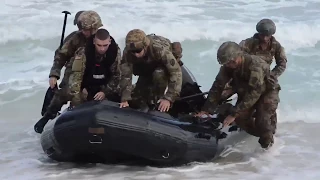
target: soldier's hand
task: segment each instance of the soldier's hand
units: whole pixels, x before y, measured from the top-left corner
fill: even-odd
[[[159,111],[161,112],[165,112],[169,111],[171,103],[169,103],[171,102],[165,99],[161,99],[159,100],[160,104],[158,108]]]
[[[82,91],[82,95],[83,99],[87,99],[88,93],[87,89],[85,87]]]
[[[128,107],[129,106],[128,101],[124,101],[126,102],[121,102],[120,104],[120,108],[124,107]]]
[[[105,98],[105,94],[103,92],[99,92],[94,96],[94,100],[103,100]]]
[[[229,126],[229,125],[235,121],[235,117],[229,115],[229,116],[226,117],[223,123],[223,127]]]
[[[86,88],[85,87],[82,91],[82,92],[84,95],[88,95],[88,92]]]
[[[202,111],[194,115],[196,117],[200,117],[204,115],[207,115],[208,117],[209,113],[208,112]]]
[[[50,77],[49,82],[50,87],[53,88],[54,88],[56,83],[57,83],[57,78],[55,77]]]

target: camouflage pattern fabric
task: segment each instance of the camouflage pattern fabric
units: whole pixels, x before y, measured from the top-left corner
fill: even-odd
[[[260,143],[262,147],[268,146],[271,143],[273,143],[273,133],[274,127],[271,122],[271,118],[274,114],[279,102],[279,98],[278,93],[280,89],[279,83],[275,86],[271,87],[267,80],[270,75],[270,65],[264,60],[258,56],[251,55],[243,55],[243,62],[240,68],[234,69],[230,69],[224,66],[221,67],[211,88],[206,102],[202,110],[213,114],[221,98],[221,95],[226,84],[233,78],[232,87],[234,92],[238,94],[238,100],[234,109],[234,113],[236,117],[236,124],[251,134],[260,137]],[[251,118],[254,112],[256,111],[255,119]]]
[[[152,75],[148,77],[144,76],[139,76],[139,77],[136,84],[135,83],[135,88],[133,89],[132,98],[133,103],[140,107],[146,104],[155,104],[157,100],[161,98],[164,94],[168,83],[168,77],[167,73],[165,69],[157,68],[152,74]]]
[[[267,62],[270,66],[274,58],[276,62],[276,66],[272,69],[272,76],[276,79],[280,76],[282,75],[286,68],[287,60],[286,54],[284,48],[272,35],[270,42],[270,47],[266,49],[268,50],[263,50],[259,47],[259,43],[258,34],[255,34],[254,36],[241,41],[239,45],[241,46],[242,50],[250,54],[262,56],[266,62]],[[272,123],[275,127],[276,130],[277,119],[277,115],[276,111],[272,117],[271,116],[272,122]]]
[[[163,48],[169,50],[167,51],[171,51],[174,56],[175,57],[177,61],[180,65],[181,66],[183,65],[183,61],[182,63],[181,59],[183,55],[182,54],[182,50],[183,50],[180,42],[175,42],[171,43],[171,41],[169,39],[162,36],[157,35],[153,34],[148,34],[147,37],[152,40],[152,41],[163,45]]]
[[[82,103],[87,99],[85,95],[82,93],[81,86],[86,67],[86,61],[87,61],[84,47],[80,47],[75,54],[74,62],[72,66],[72,69],[71,74],[69,80],[69,88],[73,98],[72,97],[71,103],[74,107]],[[121,73],[120,75],[121,50],[118,46],[118,50],[117,55],[115,62],[111,65],[111,72],[113,76],[111,78],[107,83],[108,84],[101,86],[102,90],[106,96],[110,95],[111,94],[119,94],[120,90],[120,85],[119,87]]]
[[[72,96],[69,91],[68,88],[61,88],[63,89],[58,89],[55,93],[52,100],[51,101],[44,116],[48,116],[52,118],[56,116],[57,113],[61,110],[62,106],[68,102],[70,99],[71,101]]]
[[[61,84],[66,85],[69,78],[68,75],[70,74],[71,68],[73,62],[73,58],[74,54],[79,47],[84,47],[85,44],[87,40],[81,32],[76,32],[70,39],[66,41],[60,50],[56,51],[52,68],[51,68],[49,76],[50,77],[54,76],[58,79],[60,79],[61,74],[61,70],[63,66],[66,66],[65,75]]]
[[[91,29],[97,29],[103,26],[101,19],[101,18],[97,12],[90,10],[88,11],[84,11],[84,12],[80,14],[78,22],[79,25],[78,25],[80,29],[88,30]]]
[[[170,101],[174,102],[179,95],[181,90],[182,82],[182,75],[181,68],[179,64],[173,54],[168,48],[168,43],[161,41],[155,41],[151,38],[146,36],[143,31],[139,30],[133,30],[128,33],[126,40],[126,46],[124,50],[121,65],[121,79],[120,86],[122,98],[121,99],[122,102],[132,100],[131,94],[132,88],[132,81],[133,67],[138,64],[146,65],[150,65],[152,67],[151,72],[148,72],[149,78],[153,79],[153,71],[158,68],[161,68],[165,70],[168,81],[168,89],[166,93],[161,97]],[[130,50],[146,48],[146,57],[137,59],[130,51]],[[146,68],[137,68],[141,71],[146,71],[151,70]],[[155,84],[157,82],[152,82]]]
[[[280,43],[272,36],[270,42],[270,47],[266,50],[262,50],[259,45],[259,43],[258,34],[256,34],[252,37],[241,41],[239,45],[241,46],[242,50],[248,53],[249,54],[262,56],[269,65],[273,62],[273,58],[274,58],[276,62],[276,66],[272,69],[272,75],[273,75],[277,78],[285,71],[287,62],[287,59],[284,47],[282,47]]]
[[[83,77],[85,71],[86,59],[85,53],[85,49],[83,46],[76,51],[74,58],[74,61],[72,65],[72,70],[69,79],[69,85],[68,87],[72,96],[72,98],[71,102],[72,106],[76,106],[80,104],[84,101],[86,100],[86,98],[82,92],[81,89],[81,85]]]

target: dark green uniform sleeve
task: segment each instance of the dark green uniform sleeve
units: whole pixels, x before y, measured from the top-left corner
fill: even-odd
[[[285,71],[287,63],[287,59],[284,47],[283,48],[279,42],[278,48],[276,50],[275,57],[276,65],[272,70],[271,74],[278,78],[281,74]]]
[[[179,64],[174,56],[171,52],[167,50],[163,50],[163,52],[161,52],[162,56],[161,61],[162,59],[162,62],[166,68],[169,74],[169,79],[167,92],[165,94],[163,98],[164,98],[172,103],[173,103],[180,94],[182,85],[182,73],[181,68]]]
[[[244,97],[241,102],[236,105],[235,109],[235,113],[238,114],[243,111],[247,110],[254,106],[254,105],[259,99],[265,89],[265,75],[263,69],[259,67],[253,67],[251,71],[248,86],[249,84],[249,88],[246,93]]]
[[[57,77],[57,79],[60,79],[61,74],[61,70],[62,68],[71,57],[73,57],[73,56],[75,52],[78,48],[78,38],[77,34],[74,34],[70,39],[66,41],[60,50],[58,50],[55,54],[53,65],[50,72],[49,77],[53,77],[51,76]]]
[[[129,61],[130,57],[125,47],[123,54],[120,66],[121,75],[120,84],[121,98],[121,102],[132,100],[131,94],[132,88],[132,81],[133,69],[133,65],[131,61]]]
[[[111,69],[112,76],[111,78],[105,86],[102,91],[106,94],[119,93],[119,91],[120,85],[119,87],[121,75],[120,71],[121,55],[121,50],[118,46],[118,50],[116,59],[114,63],[112,64]]]
[[[221,98],[221,95],[223,91],[225,86],[229,81],[232,78],[226,67],[222,66],[220,69],[210,90],[205,104],[204,103],[204,108],[203,106],[202,111],[209,112],[207,113],[213,114]]]

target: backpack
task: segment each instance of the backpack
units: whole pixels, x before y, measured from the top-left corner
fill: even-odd
[[[181,67],[183,64],[182,60],[181,62],[182,54],[182,49],[181,44],[180,42],[176,42],[170,43],[172,42],[168,39],[162,36],[157,35],[153,34],[150,34],[146,36],[151,39],[152,39],[152,41],[163,45],[164,48],[172,52],[174,56]]]

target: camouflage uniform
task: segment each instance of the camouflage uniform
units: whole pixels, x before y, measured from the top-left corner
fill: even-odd
[[[273,143],[273,135],[274,127],[271,123],[271,118],[278,106],[279,101],[279,93],[280,87],[278,83],[273,84],[268,81],[270,74],[270,65],[260,57],[255,55],[243,54],[239,45],[233,42],[226,42],[219,47],[218,54],[218,59],[221,64],[238,56],[242,57],[242,64],[235,69],[233,69],[222,66],[211,88],[206,102],[202,110],[213,114],[217,106],[221,99],[221,94],[226,84],[233,78],[232,85],[233,91],[238,94],[238,99],[236,105],[231,113],[231,115],[235,116],[237,125],[238,125],[249,133],[255,136],[260,137],[259,142],[264,149]],[[255,110],[256,112],[255,118],[251,118]],[[232,53],[237,55],[231,58]]]
[[[146,36],[146,35],[142,30],[134,29],[129,32],[126,37],[126,46],[124,50],[121,65],[121,77],[120,86],[122,98],[121,99],[122,102],[132,100],[139,103],[149,103],[153,101],[157,101],[158,99],[163,98],[173,103],[180,93],[182,84],[182,75],[181,68],[177,60],[172,51],[175,47],[175,54],[179,60],[182,56],[182,49],[176,46],[176,47],[167,39],[161,36],[151,35]],[[132,52],[138,49],[145,49],[146,56],[137,59]],[[140,76],[133,91],[133,98],[131,97],[132,85],[132,74]],[[169,87],[165,95],[164,93],[167,85]]]
[[[278,79],[279,76],[285,71],[287,62],[287,59],[284,48],[281,45],[275,38],[276,37],[272,36],[275,32],[276,28],[274,23],[272,20],[268,19],[263,19],[257,23],[257,28],[256,28],[258,32],[253,37],[242,40],[239,44],[243,51],[244,51],[249,54],[261,56],[270,66],[273,61],[273,57],[275,59],[276,65],[271,71],[271,75],[274,79]],[[260,41],[258,36],[259,34],[258,33],[263,34],[266,35],[271,35],[269,46],[266,50],[261,49],[260,45]],[[274,126],[276,126],[277,122],[277,116],[276,111],[273,117],[271,118]]]
[[[54,73],[53,70],[55,69],[56,73],[58,71],[60,75],[60,72],[63,66],[62,67],[60,63],[55,63],[56,62],[61,62],[61,63],[65,62],[64,66],[66,67],[63,78],[59,86],[61,88],[67,85],[68,78],[70,75],[71,71],[70,62],[73,60],[68,59],[68,57],[73,58],[68,54],[66,54],[68,48],[72,49],[76,49],[78,47],[83,46],[85,43],[86,39],[80,31],[79,32],[80,28],[78,31],[74,31],[71,33],[64,39],[63,44],[63,45],[66,44],[67,41],[69,44],[68,46],[62,46],[61,50],[63,48],[65,49],[62,51],[61,52],[59,48],[55,50],[55,55],[53,67],[52,66],[51,71],[49,77],[57,75],[57,73],[53,74]],[[74,20],[74,25],[76,25],[78,24],[79,16],[85,11],[80,11],[76,13]],[[69,42],[70,39],[74,39],[73,42],[71,42]],[[74,48],[67,47],[70,46],[70,44],[71,43],[71,47],[72,46],[76,47]],[[58,80],[60,77],[60,76],[56,76]]]
[[[71,92],[73,96],[71,103],[72,105],[76,106],[80,104],[84,101],[86,101],[86,97],[82,94],[81,84],[82,84],[84,73],[85,75],[86,64],[87,58],[86,60],[85,48],[81,47],[77,51],[75,55],[74,62],[72,68],[72,74],[70,75],[69,82],[69,87]],[[121,55],[121,51],[118,45],[116,44],[118,51],[117,50],[117,55],[115,61],[111,66],[110,68],[112,75],[111,79],[107,82],[107,84],[101,87],[102,91],[106,96],[113,94],[119,94],[120,90],[119,91],[120,85],[119,87],[120,79],[120,69]],[[93,61],[95,59],[89,59],[89,61]]]
[[[50,72],[49,77],[55,77],[60,80],[60,75],[62,67],[66,64],[65,76],[63,80],[60,85],[61,89],[57,90],[50,104],[47,109],[47,111],[43,117],[37,122],[34,128],[36,132],[41,133],[44,127],[48,120],[54,118],[63,105],[72,98],[70,92],[69,88],[67,86],[69,77],[67,76],[71,74],[72,65],[74,58],[73,58],[76,51],[79,47],[84,47],[87,40],[81,32],[77,32],[67,41],[65,43],[62,47],[57,53],[54,58],[54,62]],[[101,20],[100,16],[94,11],[83,11],[79,16],[78,22],[78,26],[82,29],[88,29],[95,30],[102,26],[103,26]]]

